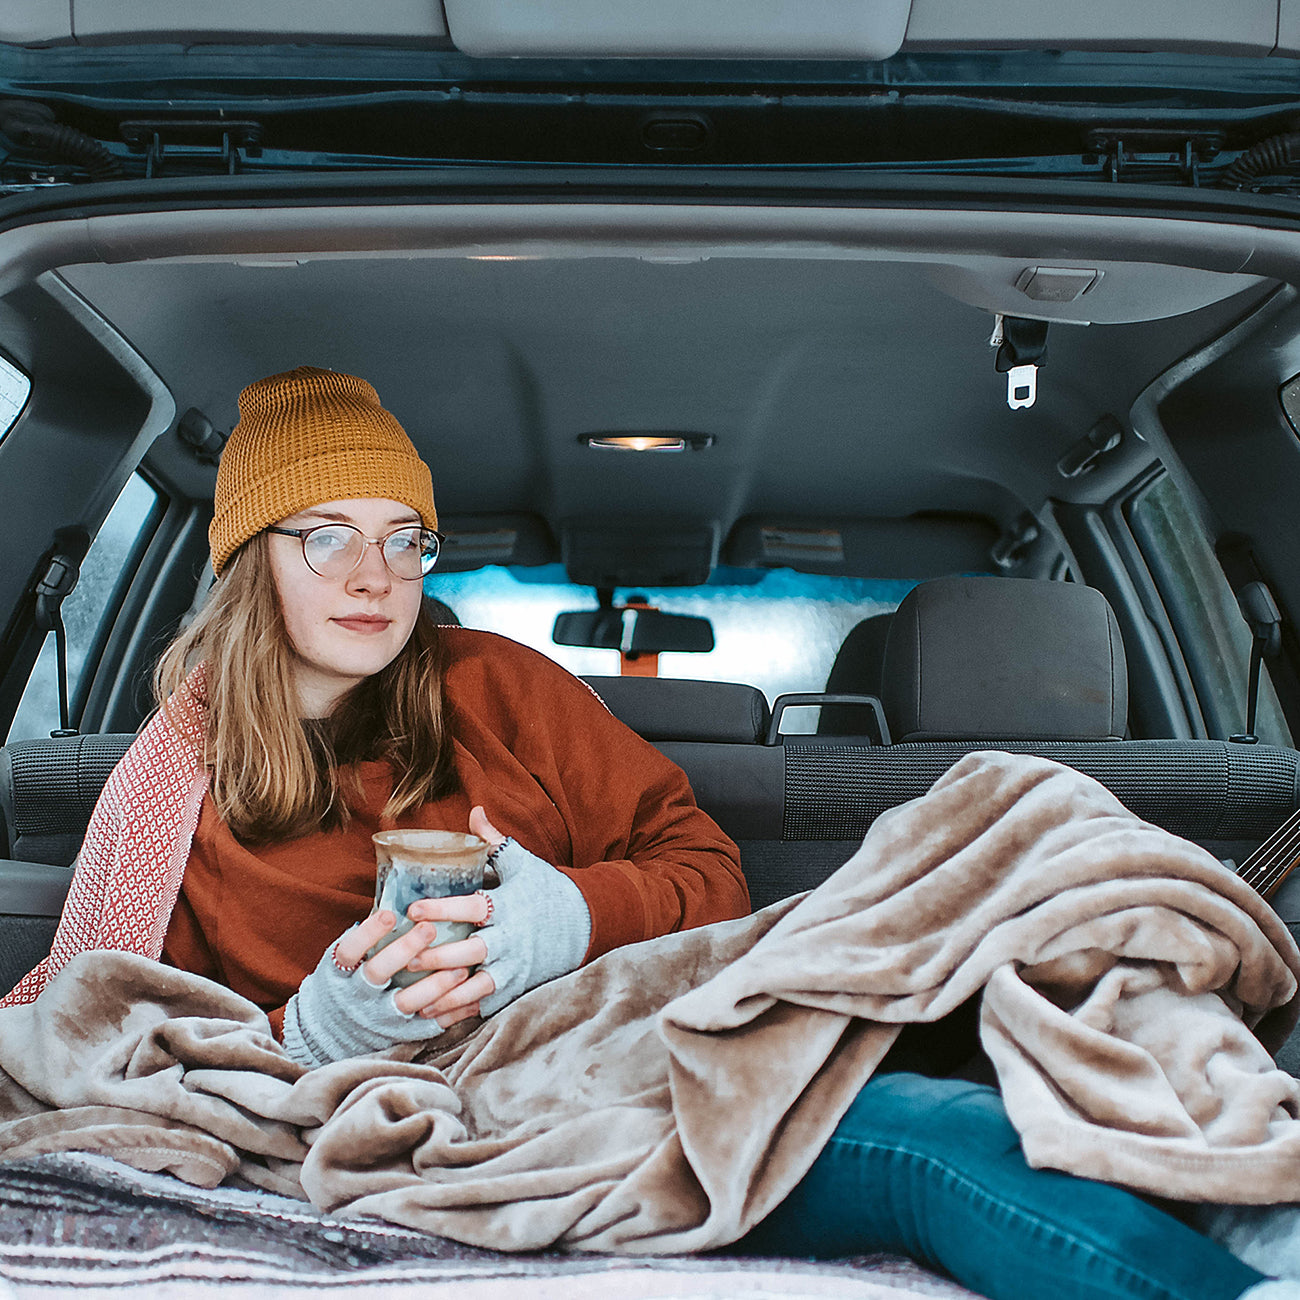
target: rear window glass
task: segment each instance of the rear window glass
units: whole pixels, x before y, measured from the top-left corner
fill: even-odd
[[[619,589],[615,603],[625,603],[630,595],[644,596],[650,605],[668,613],[704,616],[714,625],[715,649],[706,653],[664,653],[659,656],[659,676],[747,683],[761,689],[770,701],[782,693],[823,690],[834,659],[848,632],[861,620],[894,609],[915,582],[806,575],[789,569],[747,570],[719,568],[705,587]],[[556,616],[563,611],[596,609],[594,591],[568,583],[562,565],[532,568],[491,567],[463,573],[433,573],[425,582],[426,593],[446,603],[463,625],[500,633],[537,649],[578,675],[618,675],[620,668],[619,652],[557,645],[550,639]]]

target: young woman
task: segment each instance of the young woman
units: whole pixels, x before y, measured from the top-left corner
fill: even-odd
[[[469,1016],[489,1016],[525,992],[621,945],[744,914],[749,904],[735,846],[696,806],[683,773],[611,717],[590,690],[543,657],[496,635],[431,625],[422,608],[422,584],[440,545],[429,470],[369,384],[351,377],[305,367],[250,386],[220,465],[211,540],[217,583],[203,612],[162,658],[157,677],[161,709],[111,783],[91,825],[53,953],[7,999],[28,1001],[74,950],[123,945],[224,984],[266,1009],[291,1058],[310,1067],[429,1037]],[[1101,1183],[1028,1167],[995,1089],[904,1071],[900,1050],[871,1078],[794,1194],[745,1239],[741,1248],[802,1255],[902,1251],[995,1299],[1030,1296],[1211,1300],[1300,1296],[1300,1287],[1264,1276],[1138,1196]],[[399,920],[390,911],[370,914],[375,872],[371,833],[392,825],[473,831],[494,844],[499,885],[472,895],[413,904],[414,929],[368,960],[365,955]],[[455,919],[477,926],[470,938],[428,948],[438,924]],[[123,786],[147,790],[152,816],[121,816]],[[403,967],[423,977],[396,991],[388,983]]]

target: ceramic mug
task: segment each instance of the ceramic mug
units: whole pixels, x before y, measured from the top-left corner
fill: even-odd
[[[406,909],[416,900],[468,894],[482,888],[490,845],[473,834],[435,830],[397,829],[373,834],[377,864],[374,910],[388,909],[396,915],[398,924],[367,953],[367,959],[409,931],[413,926]],[[476,928],[472,922],[439,921],[432,947],[465,938]],[[413,972],[402,969],[389,981],[396,986],[410,985],[430,972]]]

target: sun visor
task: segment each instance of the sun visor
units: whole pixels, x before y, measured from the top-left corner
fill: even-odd
[[[950,573],[988,571],[992,564],[990,553],[1000,533],[992,521],[977,516],[937,515],[887,519],[845,519],[745,518],[735,525],[723,549],[723,563],[744,568],[788,568],[811,573],[906,579],[924,579]]]
[[[716,560],[718,541],[716,524],[694,520],[669,520],[659,519],[571,520],[561,526],[561,557],[570,579],[575,584],[599,588],[693,586],[707,582]]]
[[[443,0],[451,40],[463,52],[478,56],[829,59],[882,60],[898,52],[907,29],[912,0],[733,0],[703,4],[696,0],[659,0],[644,4],[613,4],[608,0]]]
[[[437,572],[457,572],[477,569],[486,565],[531,566],[553,563],[557,556],[557,545],[542,517],[521,513],[440,516],[439,527],[446,537],[437,562]]]

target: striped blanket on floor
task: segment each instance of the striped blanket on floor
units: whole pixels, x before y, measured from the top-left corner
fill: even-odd
[[[0,1300],[150,1300],[212,1290],[222,1300],[296,1300],[346,1291],[347,1300],[475,1300],[693,1300],[740,1296],[789,1300],[972,1300],[972,1293],[899,1257],[879,1255],[828,1262],[719,1255],[656,1258],[613,1258],[557,1252],[510,1254],[472,1247],[377,1220],[333,1219],[299,1200],[238,1188],[198,1189],[168,1176],[143,1173],[101,1156],[75,1154],[42,1156],[0,1165]]]

